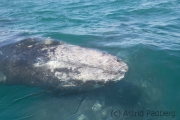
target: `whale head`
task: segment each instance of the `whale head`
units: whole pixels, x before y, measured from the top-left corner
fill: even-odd
[[[53,73],[55,78],[59,79],[59,81],[63,81],[63,84],[60,84],[60,87],[64,87],[77,86],[77,84],[79,84],[85,86],[85,84],[92,85],[95,87],[98,87],[103,85],[111,81],[117,81],[121,80],[124,76],[128,69],[128,68],[127,64],[115,56],[92,49],[73,45],[65,44],[63,44],[59,45],[42,49],[48,51],[47,55],[49,59],[47,62],[42,62],[44,61],[40,58],[39,62],[35,63],[33,67],[43,67]]]
[[[0,82],[5,81],[5,83],[11,83],[31,85],[42,86],[48,86],[58,88],[65,88],[76,87],[80,86],[80,88],[84,87],[85,89],[103,86],[111,81],[115,82],[121,80],[124,76],[128,69],[128,65],[115,56],[96,50],[68,44],[55,40],[44,40],[27,39],[12,44],[1,47],[0,49],[2,53],[0,59],[0,63],[1,71],[3,71],[3,74],[0,74],[1,77]],[[6,75],[6,77],[3,76]]]

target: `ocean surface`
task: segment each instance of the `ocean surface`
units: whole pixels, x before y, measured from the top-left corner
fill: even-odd
[[[127,63],[129,69],[122,80],[114,84],[89,91],[68,94],[63,94],[46,90],[42,88],[22,85],[8,85],[0,84],[0,120],[179,120],[180,118],[180,0],[103,0],[61,0],[0,0],[0,46],[28,38],[53,39],[60,40],[67,43],[95,49],[117,56]]]

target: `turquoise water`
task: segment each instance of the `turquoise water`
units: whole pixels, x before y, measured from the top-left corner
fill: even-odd
[[[90,91],[86,91],[81,93],[63,94],[45,90],[41,88],[19,85],[0,85],[0,120],[123,120],[180,120],[180,114],[180,39],[180,2],[177,0],[141,0],[137,1],[129,0],[109,0],[105,1],[75,0],[74,1],[68,0],[61,1],[55,0],[12,0],[8,1],[4,0],[0,0],[0,46],[6,43],[11,43],[18,40],[22,40],[28,38],[40,38],[45,39],[49,38],[61,40],[68,43],[96,49],[107,52],[120,58],[129,65],[129,70],[126,74],[123,80],[112,85]],[[130,116],[124,115],[119,117],[118,109],[121,113],[127,111],[144,111],[143,116]],[[171,114],[166,115],[159,116],[147,115],[147,110],[156,111],[160,110],[164,112],[166,111]]]

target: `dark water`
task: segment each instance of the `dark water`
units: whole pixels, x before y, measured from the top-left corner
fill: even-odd
[[[8,1],[4,0],[0,0],[0,46],[6,44],[11,43],[18,40],[22,40],[28,38],[37,38],[46,39],[48,38],[61,40],[68,43],[96,49],[107,52],[120,58],[129,65],[129,70],[122,81],[112,85],[90,91],[80,93],[64,94],[45,90],[41,88],[19,85],[0,85],[0,120],[172,120],[180,120],[180,41],[180,2],[177,0],[141,0],[137,1],[129,0],[121,0],[93,1],[87,0],[83,1],[77,0],[72,1],[68,0],[61,1],[55,0],[12,0]],[[136,115],[125,114],[126,111],[136,111]],[[147,114],[148,111],[157,112],[153,114]],[[158,111],[164,114],[158,115]]]

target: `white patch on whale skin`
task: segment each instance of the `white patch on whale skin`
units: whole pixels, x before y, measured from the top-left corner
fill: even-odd
[[[36,57],[36,63],[34,63],[34,66],[36,67],[40,66],[39,67],[43,65],[45,62],[43,58],[42,57],[38,57],[37,59]]]
[[[100,81],[104,83],[108,81],[117,81],[123,78],[125,73],[128,69],[127,65],[119,59],[116,57],[109,54],[103,53],[99,51],[72,45],[64,44],[62,44],[58,46],[54,46],[47,48],[41,49],[47,51],[46,57],[50,59],[47,61],[40,57],[36,59],[36,64],[35,62],[34,67],[46,69],[47,70],[54,74],[54,78],[55,76],[60,81],[79,80],[84,83],[88,81]],[[100,87],[95,85],[94,87]]]
[[[6,81],[6,77],[1,71],[0,74],[0,82],[4,82],[3,83]]]
[[[45,41],[46,46],[47,45],[52,44],[52,39],[51,39],[48,37]]]
[[[91,80],[102,81],[109,81],[111,80],[116,81],[122,79],[124,76],[124,74],[127,70],[127,66],[124,62],[120,61],[117,61],[117,58],[113,56],[108,54],[104,54],[98,51],[83,48],[75,46],[67,46],[69,47],[63,46],[59,46],[52,55],[50,52],[49,55],[50,60],[46,62],[43,61],[43,58],[37,58],[37,63],[34,64],[34,67],[42,67],[52,72],[56,72],[54,74],[56,78],[60,79],[69,80],[69,79],[80,80],[84,82]],[[63,72],[63,70],[58,73],[55,70],[58,69],[65,69],[67,70]],[[61,50],[60,47],[64,47]]]
[[[29,48],[33,47],[33,45],[28,45],[30,46],[26,46]]]
[[[43,67],[50,70],[52,72],[55,72],[54,74],[54,76],[61,80],[65,80],[64,81],[71,79],[84,81],[85,82],[91,80],[101,81],[105,81],[105,82],[111,79],[114,79],[114,81],[120,79],[124,77],[124,75],[117,75],[109,74],[108,72],[104,72],[104,70],[100,68],[98,68],[86,66],[81,67],[77,68],[77,66],[73,64],[67,62],[59,61],[49,61],[47,62],[42,64],[38,63],[36,63],[35,62],[34,67]],[[70,71],[71,68],[71,72],[65,73],[67,72],[58,72],[54,70],[59,68],[66,68]],[[75,72],[76,71],[80,72],[79,73],[79,74]]]

